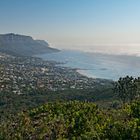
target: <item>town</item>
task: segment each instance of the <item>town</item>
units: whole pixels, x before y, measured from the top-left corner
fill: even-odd
[[[0,92],[11,92],[17,94],[23,94],[27,93],[31,91],[39,90],[48,91],[54,91],[70,89],[84,89],[93,88],[98,84],[103,84],[107,81],[102,80],[89,78],[80,74],[74,69],[60,66],[59,63],[52,61],[45,61],[39,58],[35,57],[25,57],[13,56],[0,53]]]

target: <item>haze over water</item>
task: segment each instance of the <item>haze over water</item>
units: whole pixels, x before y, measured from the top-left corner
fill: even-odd
[[[75,68],[77,68],[80,73],[89,77],[98,78],[110,79],[114,80],[118,80],[120,78],[118,77],[123,77],[127,75],[136,77],[140,76],[140,57],[127,55],[113,55],[97,53],[88,53],[79,51],[75,51],[63,50],[57,53],[47,54],[40,55],[38,56],[46,60],[53,60],[58,62],[62,62],[66,63],[61,66],[63,66]]]

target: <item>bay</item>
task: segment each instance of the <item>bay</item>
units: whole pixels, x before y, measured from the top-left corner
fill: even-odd
[[[98,78],[109,79],[113,80],[117,80],[120,78],[118,77],[123,77],[127,75],[136,77],[140,76],[140,57],[136,56],[124,55],[113,55],[97,53],[90,53],[79,51],[63,50],[57,53],[43,54],[37,56],[45,60],[52,60],[57,62],[61,62],[64,63],[60,65],[67,67],[76,68],[78,72],[89,77]]]

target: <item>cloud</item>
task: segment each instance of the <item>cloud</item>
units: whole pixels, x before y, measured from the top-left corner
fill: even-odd
[[[89,52],[100,53],[106,54],[121,55],[131,55],[140,56],[140,44],[114,44],[116,45],[112,44],[104,44],[106,45],[100,44],[90,45],[86,44],[88,45],[70,45],[66,47],[67,46],[60,46],[60,48],[64,49],[68,49],[66,48],[73,50],[80,50],[85,52]]]

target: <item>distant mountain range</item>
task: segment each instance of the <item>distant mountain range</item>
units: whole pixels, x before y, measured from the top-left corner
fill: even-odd
[[[59,50],[49,47],[49,45],[46,41],[42,40],[34,40],[32,37],[28,36],[22,35],[11,33],[7,34],[0,34],[0,52],[13,55],[24,56],[31,56],[39,54],[48,53],[56,52],[59,51]]]

